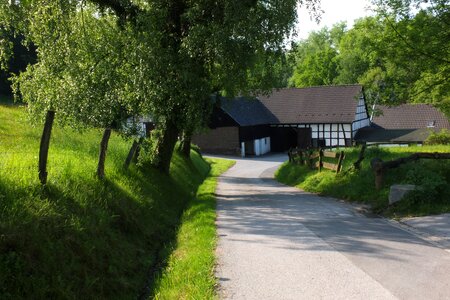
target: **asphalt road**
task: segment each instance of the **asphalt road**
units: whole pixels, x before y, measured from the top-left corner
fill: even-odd
[[[220,178],[217,190],[218,200],[218,217],[217,221],[219,240],[217,249],[218,263],[216,274],[219,280],[219,292],[221,299],[450,299],[450,253],[381,218],[367,217],[359,213],[350,205],[331,198],[321,197],[280,184],[271,179],[273,172],[286,157],[281,154],[258,159],[238,159],[236,165]]]

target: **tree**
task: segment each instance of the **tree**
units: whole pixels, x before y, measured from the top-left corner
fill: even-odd
[[[377,6],[376,16],[359,19],[351,30],[337,26],[330,31],[326,29],[311,34],[306,40],[299,43],[294,51],[296,61],[293,75],[290,80],[290,85],[301,86],[361,83],[364,87],[368,101],[394,105],[405,103],[430,103],[439,108],[449,116],[450,114],[450,14],[446,1],[438,0],[429,1],[409,0],[379,0],[374,2]],[[330,37],[334,29],[334,38]]]
[[[410,102],[430,103],[438,107],[446,114],[450,115],[450,16],[448,1],[442,0],[433,0],[429,1],[419,0],[378,0],[373,2],[377,5],[378,14],[385,25],[386,34],[389,38],[387,48],[391,47],[392,51],[386,55],[389,66],[386,72],[387,77],[396,76],[398,80],[392,80],[380,93],[383,100],[392,99],[395,103]]]
[[[182,130],[188,133],[207,117],[200,114],[209,103],[209,96],[216,92],[224,95],[249,94],[267,90],[276,68],[268,57],[282,56],[283,38],[289,34],[296,18],[296,0],[280,1],[212,1],[159,0],[153,1],[110,0],[91,0],[95,6],[89,14],[89,21],[82,25],[84,1],[62,0],[51,2],[36,0],[32,1],[20,1],[2,7],[5,22],[21,24],[24,34],[37,43],[39,50],[38,65],[20,77],[16,86],[21,93],[28,94],[31,106],[42,112],[52,107],[69,123],[77,124],[88,119],[90,125],[106,126],[120,110],[151,113],[158,126],[158,137],[153,148],[153,161],[156,168],[167,173],[175,143]],[[93,34],[89,38],[100,45],[91,54],[88,50],[91,45],[83,40],[83,30]],[[31,88],[38,89],[37,95],[32,95]],[[312,0],[305,2],[313,5],[318,1]],[[121,38],[111,40],[111,35]],[[87,66],[95,66],[93,72]],[[115,107],[112,111],[106,107]]]
[[[14,36],[14,32],[0,28],[0,40],[3,40],[0,43],[9,44],[9,49],[11,52],[10,58],[6,61],[4,61],[6,71],[0,68],[0,94],[11,96],[12,94],[11,83],[8,79],[11,77],[10,73],[17,74],[25,70],[28,65],[36,62],[36,50],[33,45],[23,46],[23,36]]]
[[[155,167],[164,172],[168,172],[170,160],[177,137],[183,129],[189,136],[190,121],[198,119],[192,117],[192,112],[200,113],[199,108],[206,106],[211,94],[217,92],[230,96],[240,93],[248,94],[265,86],[273,66],[262,58],[267,54],[281,53],[283,39],[289,32],[295,20],[296,14],[296,0],[278,2],[252,1],[204,1],[200,2],[182,1],[153,1],[151,5],[138,7],[133,23],[125,28],[135,37],[133,47],[140,50],[134,52],[129,59],[134,60],[138,73],[146,75],[137,82],[135,89],[150,108],[159,128],[159,137],[154,148]],[[262,72],[261,64],[266,66]]]
[[[14,13],[28,21],[24,23],[12,23],[20,29],[27,39],[38,47],[38,62],[13,79],[15,89],[27,103],[31,116],[37,121],[45,117],[46,121],[41,145],[40,166],[41,182],[46,183],[46,155],[49,145],[52,122],[49,117],[53,118],[56,112],[58,116],[57,120],[60,124],[82,129],[88,127],[105,128],[100,148],[99,160],[97,174],[99,178],[104,178],[104,165],[111,128],[120,128],[120,122],[137,107],[132,101],[126,84],[129,79],[123,75],[130,71],[128,65],[123,63],[125,55],[123,46],[126,42],[126,38],[119,29],[115,18],[110,16],[98,16],[91,7],[62,1],[33,5],[23,4],[20,10],[13,5],[7,8],[11,10],[9,16],[15,17]]]
[[[345,23],[337,23],[330,31],[326,27],[319,31],[311,33],[307,39],[297,44],[294,51],[295,61],[294,71],[290,81],[290,86],[302,87],[326,85],[330,85],[334,83],[338,74],[338,45],[345,31]]]

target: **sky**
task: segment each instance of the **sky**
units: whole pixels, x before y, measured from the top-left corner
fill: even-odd
[[[297,32],[297,36],[294,40],[302,39],[306,38],[311,31],[316,31],[326,26],[329,28],[334,24],[341,21],[347,21],[347,28],[351,28],[355,19],[356,19],[373,14],[365,8],[370,7],[370,0],[321,0],[321,9],[324,11],[321,18],[321,22],[318,24],[310,18],[310,16],[305,6],[299,8],[298,13],[298,23],[296,28]]]

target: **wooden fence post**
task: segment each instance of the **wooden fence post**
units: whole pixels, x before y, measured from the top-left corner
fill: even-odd
[[[319,169],[319,171],[320,173],[322,169],[323,159],[323,149],[319,149],[319,167],[318,165]]]
[[[382,187],[383,183],[384,171],[383,162],[382,160],[378,158],[375,158],[371,160],[371,166],[375,174],[375,186],[377,190],[380,190]]]
[[[364,145],[366,144],[362,145],[361,151],[360,151],[358,159],[353,165],[356,170],[360,170],[361,164],[361,163],[364,159],[365,149],[366,151],[366,145]]]
[[[97,175],[99,179],[103,179],[105,176],[105,165],[106,155],[108,144],[111,134],[111,128],[105,128],[100,145],[99,159],[98,162],[97,171]]]
[[[124,164],[124,168],[128,168],[131,162],[133,157],[134,157],[136,150],[137,149],[139,144],[138,141],[134,140],[132,145],[130,149]]]
[[[339,173],[342,167],[342,163],[345,155],[344,152],[345,151],[341,151],[339,155],[338,163],[336,173]]]
[[[52,128],[55,115],[55,111],[47,110],[45,122],[40,144],[38,171],[41,184],[46,184],[47,180],[47,175],[48,175],[46,167],[47,167],[48,152],[49,148]]]

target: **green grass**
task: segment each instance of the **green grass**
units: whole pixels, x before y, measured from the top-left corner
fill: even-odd
[[[415,147],[398,147],[390,148],[372,147],[368,148],[360,171],[348,171],[357,159],[360,148],[348,148],[344,150],[346,155],[343,167],[343,173],[336,176],[334,172],[327,170],[320,172],[310,170],[305,166],[301,166],[288,163],[284,163],[276,174],[277,180],[283,183],[323,195],[327,195],[343,199],[370,204],[376,212],[385,214],[389,216],[412,216],[434,214],[450,212],[450,160],[421,160],[405,164],[398,168],[389,170],[385,176],[384,185],[378,192],[375,188],[375,177],[370,165],[370,160],[376,157],[386,161],[404,157],[416,152],[450,152],[450,146],[427,146]],[[422,190],[393,206],[389,207],[388,202],[389,187],[393,184],[402,184],[410,183],[418,185]]]
[[[214,270],[215,259],[214,252],[216,244],[216,229],[215,225],[216,213],[216,207],[215,190],[218,176],[234,164],[234,161],[214,159],[208,159],[212,167],[210,175],[199,188],[196,199],[191,200],[188,208],[183,215],[181,227],[178,232],[177,240],[177,244],[167,248],[171,254],[168,259],[167,267],[159,277],[156,282],[154,293],[154,299],[211,299],[216,298]]]
[[[160,250],[175,236],[182,212],[209,171],[209,166],[197,153],[192,152],[190,162],[175,153],[171,165],[171,176],[165,176],[152,169],[141,170],[132,165],[129,170],[124,170],[122,166],[131,144],[116,135],[111,136],[106,163],[106,180],[100,181],[95,176],[99,144],[102,132],[93,129],[80,133],[66,129],[54,128],[49,152],[48,183],[44,189],[38,182],[37,169],[39,141],[42,127],[29,125],[24,107],[0,105],[0,294],[2,299],[135,299],[148,281],[148,271],[158,262]]]

